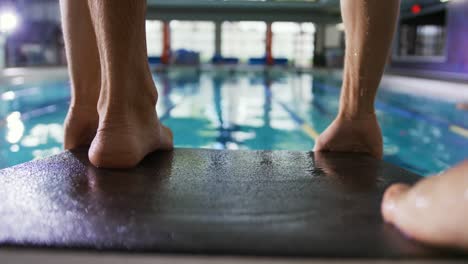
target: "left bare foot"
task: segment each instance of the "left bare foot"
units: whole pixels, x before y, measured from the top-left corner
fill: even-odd
[[[90,146],[93,140],[96,133],[98,127],[99,119],[98,113],[95,105],[90,107],[82,106],[78,107],[76,106],[70,106],[66,119],[64,123],[65,130],[64,137],[64,148],[67,150],[85,146]]]
[[[148,71],[140,71],[144,78],[135,78],[134,75],[139,73],[131,73],[121,76],[122,80],[118,82],[113,86],[110,85],[102,87],[104,92],[99,99],[98,110],[100,120],[97,133],[93,140],[88,154],[91,163],[97,167],[110,168],[130,168],[135,166],[148,154],[157,150],[169,150],[173,148],[173,139],[172,132],[166,127],[161,124],[156,111],[157,92],[151,76]],[[136,92],[124,93],[133,89],[140,92]],[[127,85],[131,88],[121,87]],[[113,93],[108,91],[116,91]]]

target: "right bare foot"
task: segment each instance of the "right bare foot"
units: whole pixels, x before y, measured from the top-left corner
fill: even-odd
[[[145,94],[134,93],[138,98],[127,97],[120,104],[110,103],[112,100],[104,96],[100,100],[99,106],[100,120],[98,130],[89,150],[89,158],[91,163],[97,167],[110,168],[130,168],[135,166],[148,154],[157,150],[169,150],[173,148],[173,139],[171,131],[160,123],[155,108],[156,96]],[[146,86],[156,91],[151,79],[151,83],[147,82]],[[133,101],[132,105],[129,101]]]
[[[383,152],[381,131],[375,114],[372,114],[364,116],[355,116],[351,117],[339,114],[335,120],[329,126],[319,137],[316,141],[314,151],[318,152],[322,151],[339,152],[356,152],[370,155],[378,159],[382,159]]]

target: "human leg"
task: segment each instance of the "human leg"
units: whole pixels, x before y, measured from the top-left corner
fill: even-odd
[[[100,97],[98,102],[99,124],[98,130],[89,150],[90,161],[96,166],[114,168],[127,168],[135,166],[149,153],[159,149],[172,149],[172,132],[160,123],[155,108],[158,96],[147,61],[147,53],[145,35],[145,23],[146,1],[114,1],[88,0],[94,27],[96,33],[102,72]]]
[[[90,12],[86,1],[65,0],[61,0],[60,3],[62,18],[62,24],[67,56],[68,66],[71,84],[71,98],[70,107],[65,121],[64,146],[65,149],[71,149],[82,146],[90,145],[97,131],[98,123],[97,103],[100,91],[100,66],[98,50],[96,39],[90,16]]]

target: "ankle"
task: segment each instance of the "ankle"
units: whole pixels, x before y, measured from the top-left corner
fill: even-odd
[[[352,120],[356,121],[361,120],[374,120],[376,119],[376,115],[374,111],[350,111],[346,109],[340,109],[340,110],[336,118],[339,119],[348,120]]]
[[[354,121],[365,120],[375,120],[376,118],[375,110],[373,106],[368,106],[364,107],[353,104],[354,105],[350,104],[349,104],[344,103],[340,104],[339,110],[336,118],[338,119]]]
[[[70,102],[68,112],[74,113],[78,113],[81,115],[86,115],[98,116],[97,106],[96,104],[84,103]]]
[[[126,63],[116,63],[118,66],[109,67],[104,75],[102,86],[103,86],[104,91],[111,95],[122,96],[126,96],[126,98],[135,97],[139,97],[136,99],[141,99],[142,96],[150,98],[157,99],[157,94],[151,71],[145,59],[144,63],[134,61]]]
[[[107,113],[129,113],[134,112],[138,113],[151,112],[155,111],[155,107],[157,102],[158,96],[155,85],[151,77],[144,77],[140,78],[131,78],[118,82],[115,81],[109,82],[103,88],[99,99],[97,108],[100,115]]]

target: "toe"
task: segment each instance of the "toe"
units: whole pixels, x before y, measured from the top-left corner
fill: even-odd
[[[314,147],[313,146],[313,151],[316,152],[320,152],[325,150],[325,146],[322,143],[322,139],[321,141],[320,137],[316,139]]]
[[[169,128],[165,126],[161,126],[161,136],[160,141],[161,139],[160,149],[165,150],[169,150],[173,149],[173,134],[172,132]]]
[[[398,207],[399,203],[410,188],[410,186],[405,184],[392,184],[385,192],[383,198],[381,209],[382,214],[385,221],[396,224],[395,221],[395,216],[400,209]]]

